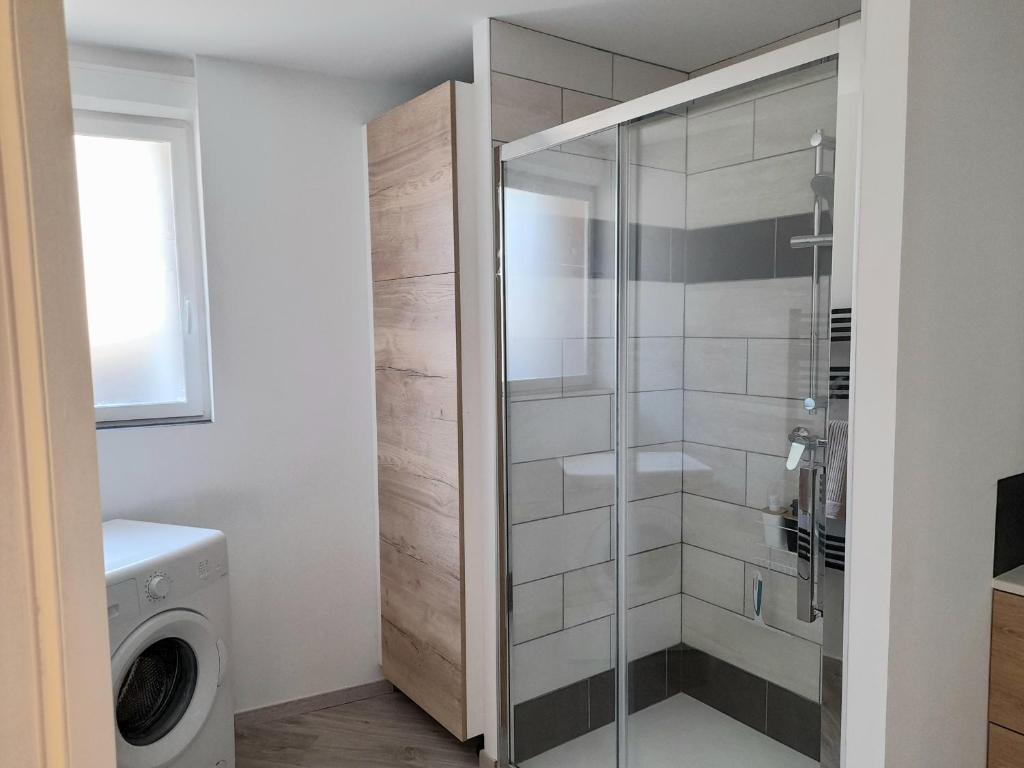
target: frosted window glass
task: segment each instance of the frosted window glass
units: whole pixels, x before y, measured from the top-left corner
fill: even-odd
[[[169,142],[80,135],[75,137],[95,406],[114,406],[183,403],[187,400],[184,337],[179,296],[178,253],[174,222],[171,149]]]

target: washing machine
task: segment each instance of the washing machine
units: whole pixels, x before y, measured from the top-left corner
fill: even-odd
[[[126,520],[111,520],[103,524],[103,533],[118,768],[234,768],[234,712],[229,665],[230,632],[229,619],[228,562],[225,537],[221,531]]]

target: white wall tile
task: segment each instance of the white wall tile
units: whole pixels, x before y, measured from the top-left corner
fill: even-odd
[[[562,388],[565,395],[613,393],[615,388],[616,369],[615,342],[610,338],[593,338],[589,339],[563,339],[563,377]]]
[[[562,599],[563,588],[562,575],[551,577],[513,587],[513,610],[512,614],[513,642],[518,644],[562,629],[563,604]]]
[[[682,592],[735,612],[742,613],[744,609],[744,595],[745,591],[744,562],[710,551],[684,544],[682,555]]]
[[[802,399],[807,396],[810,379],[810,366],[809,362],[810,340],[780,339],[750,339],[749,347],[748,393],[767,396],[797,398]],[[823,361],[827,362],[828,358],[824,356]]]
[[[627,603],[630,608],[672,595],[681,591],[681,546],[676,544],[629,556],[627,560]]]
[[[680,557],[680,546],[676,544],[629,556],[626,567],[627,589],[627,603],[632,607],[677,594],[680,590],[682,568]],[[609,615],[615,611],[615,562],[607,562],[565,573],[565,626],[591,621],[600,616]],[[742,612],[742,600],[738,609]]]
[[[612,451],[567,457],[563,460],[564,476],[564,507],[567,512],[590,509],[603,506],[609,506],[615,504],[615,486],[616,468],[615,455]]]
[[[560,459],[511,464],[508,473],[508,492],[509,518],[513,524],[562,514],[563,508],[562,464]]]
[[[770,567],[772,570],[792,576],[796,576],[797,570],[797,558],[794,552],[785,551],[774,548],[770,550]]]
[[[819,700],[820,649],[816,644],[756,623],[740,615],[690,596],[682,595],[682,642],[759,676],[808,699]]]
[[[678,441],[683,437],[683,390],[662,390],[631,393],[627,396],[628,407],[627,437],[629,446],[648,445]]]
[[[560,124],[562,112],[561,91],[558,87],[498,73],[493,73],[491,88],[492,120],[492,138],[499,141],[508,142]]]
[[[679,115],[661,115],[657,117],[648,118],[630,127],[631,153],[631,163],[685,173],[687,160],[686,117]]]
[[[813,153],[808,150],[725,167],[688,176],[686,219],[690,228],[699,228],[765,219],[810,212],[813,207],[813,195],[809,187],[814,170]]]
[[[744,393],[746,389],[747,363],[747,340],[734,338],[705,338],[689,337],[685,343],[684,386],[688,389],[733,393]]]
[[[678,492],[682,490],[683,458],[682,443],[669,443],[669,444],[649,446],[638,448],[629,448],[627,454],[627,492],[630,500],[649,498]]]
[[[798,486],[799,472],[785,469],[785,457],[753,453],[747,453],[747,474],[746,505],[758,509],[766,507],[769,495],[778,495],[783,506],[788,506],[791,501],[798,496]]]
[[[628,367],[631,384],[630,391],[640,391],[678,389],[683,388],[684,340],[679,337],[650,337],[646,338],[632,338],[627,342],[630,355]]]
[[[809,338],[810,328],[811,280],[805,277],[764,280],[748,280],[692,284],[687,286],[685,316],[687,336],[702,337],[789,338]]]
[[[799,150],[810,146],[810,137],[817,129],[824,129],[827,135],[835,136],[837,105],[837,82],[834,77],[811,84],[785,91],[757,100],[754,133],[754,155],[759,158]]]
[[[511,559],[514,584],[519,584],[609,560],[611,556],[611,509],[603,508],[523,523],[512,526],[511,535]]]
[[[509,408],[509,454],[511,462],[519,462],[607,450],[611,449],[611,408],[609,396],[594,396],[512,402]]]
[[[803,426],[820,435],[823,429],[823,413],[809,417],[799,400],[691,391],[686,391],[684,398],[684,434],[695,442],[780,456],[787,456],[790,446],[788,435],[794,427]]]
[[[682,283],[643,280],[629,282],[628,289],[630,293],[630,335],[640,337],[682,337],[684,333],[684,301],[686,285]]]
[[[629,502],[627,508],[627,552],[632,554],[681,541],[682,511],[682,496],[678,492],[668,495]]]
[[[512,678],[511,682],[513,703],[519,703],[564,686],[610,669],[613,665],[612,626],[610,617],[585,624],[515,646],[512,651]]]
[[[562,106],[563,110],[562,117],[562,122],[568,122],[613,106],[618,103],[614,100],[567,89],[563,91],[563,97]]]
[[[754,102],[747,103],[693,117],[688,119],[688,146],[687,171],[691,174],[738,163],[747,162],[753,159],[754,131]]]
[[[604,131],[599,133],[585,136],[558,146],[558,151],[563,153],[610,161],[615,161],[617,154],[617,133]]]
[[[753,618],[752,583],[756,573],[760,572],[764,585],[762,614],[766,623],[770,626],[821,645],[823,623],[819,616],[812,624],[801,621],[797,618],[797,586],[795,577],[746,564],[746,596],[744,612],[748,618]]]
[[[673,646],[680,642],[681,615],[680,595],[676,594],[666,598],[629,609],[627,613],[627,656],[630,661]]]
[[[542,33],[498,21],[491,21],[491,58],[493,70],[604,97],[613,97],[612,88],[613,55],[607,52]]]
[[[620,101],[627,101],[685,81],[688,77],[686,73],[622,56],[614,55],[614,83],[613,98]]]
[[[683,500],[683,542],[737,559],[767,567],[769,563],[769,552],[764,540],[760,511],[684,493]]]
[[[690,107],[689,114],[696,115],[752,100],[827,78],[835,78],[837,73],[837,64],[835,60],[797,70],[735,88],[725,92],[701,99]],[[720,67],[716,65],[706,69],[707,72]],[[720,66],[727,66],[729,62],[722,62]]]
[[[686,227],[686,211],[687,177],[682,173],[647,166],[631,165],[630,169],[634,208],[633,221],[641,225],[648,225],[682,229]]]
[[[565,626],[571,626],[591,621],[601,617],[614,615],[616,608],[615,580],[616,576],[615,561],[610,561],[564,574]]]
[[[738,504],[744,504],[746,493],[746,453],[740,451],[695,443],[683,442],[684,458],[683,484],[684,490],[689,493]]]

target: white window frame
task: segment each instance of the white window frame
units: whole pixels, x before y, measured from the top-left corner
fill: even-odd
[[[207,305],[206,274],[201,225],[194,129],[189,121],[75,109],[75,135],[81,135],[166,142],[170,145],[174,217],[178,267],[178,296],[184,343],[186,398],[184,403],[95,406],[96,427],[136,426],[211,421],[213,412]]]

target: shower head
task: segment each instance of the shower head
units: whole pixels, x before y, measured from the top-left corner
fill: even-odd
[[[812,178],[810,186],[817,199],[824,200],[827,204],[827,209],[831,217],[834,208],[834,178],[831,174],[823,173],[818,173]]]

